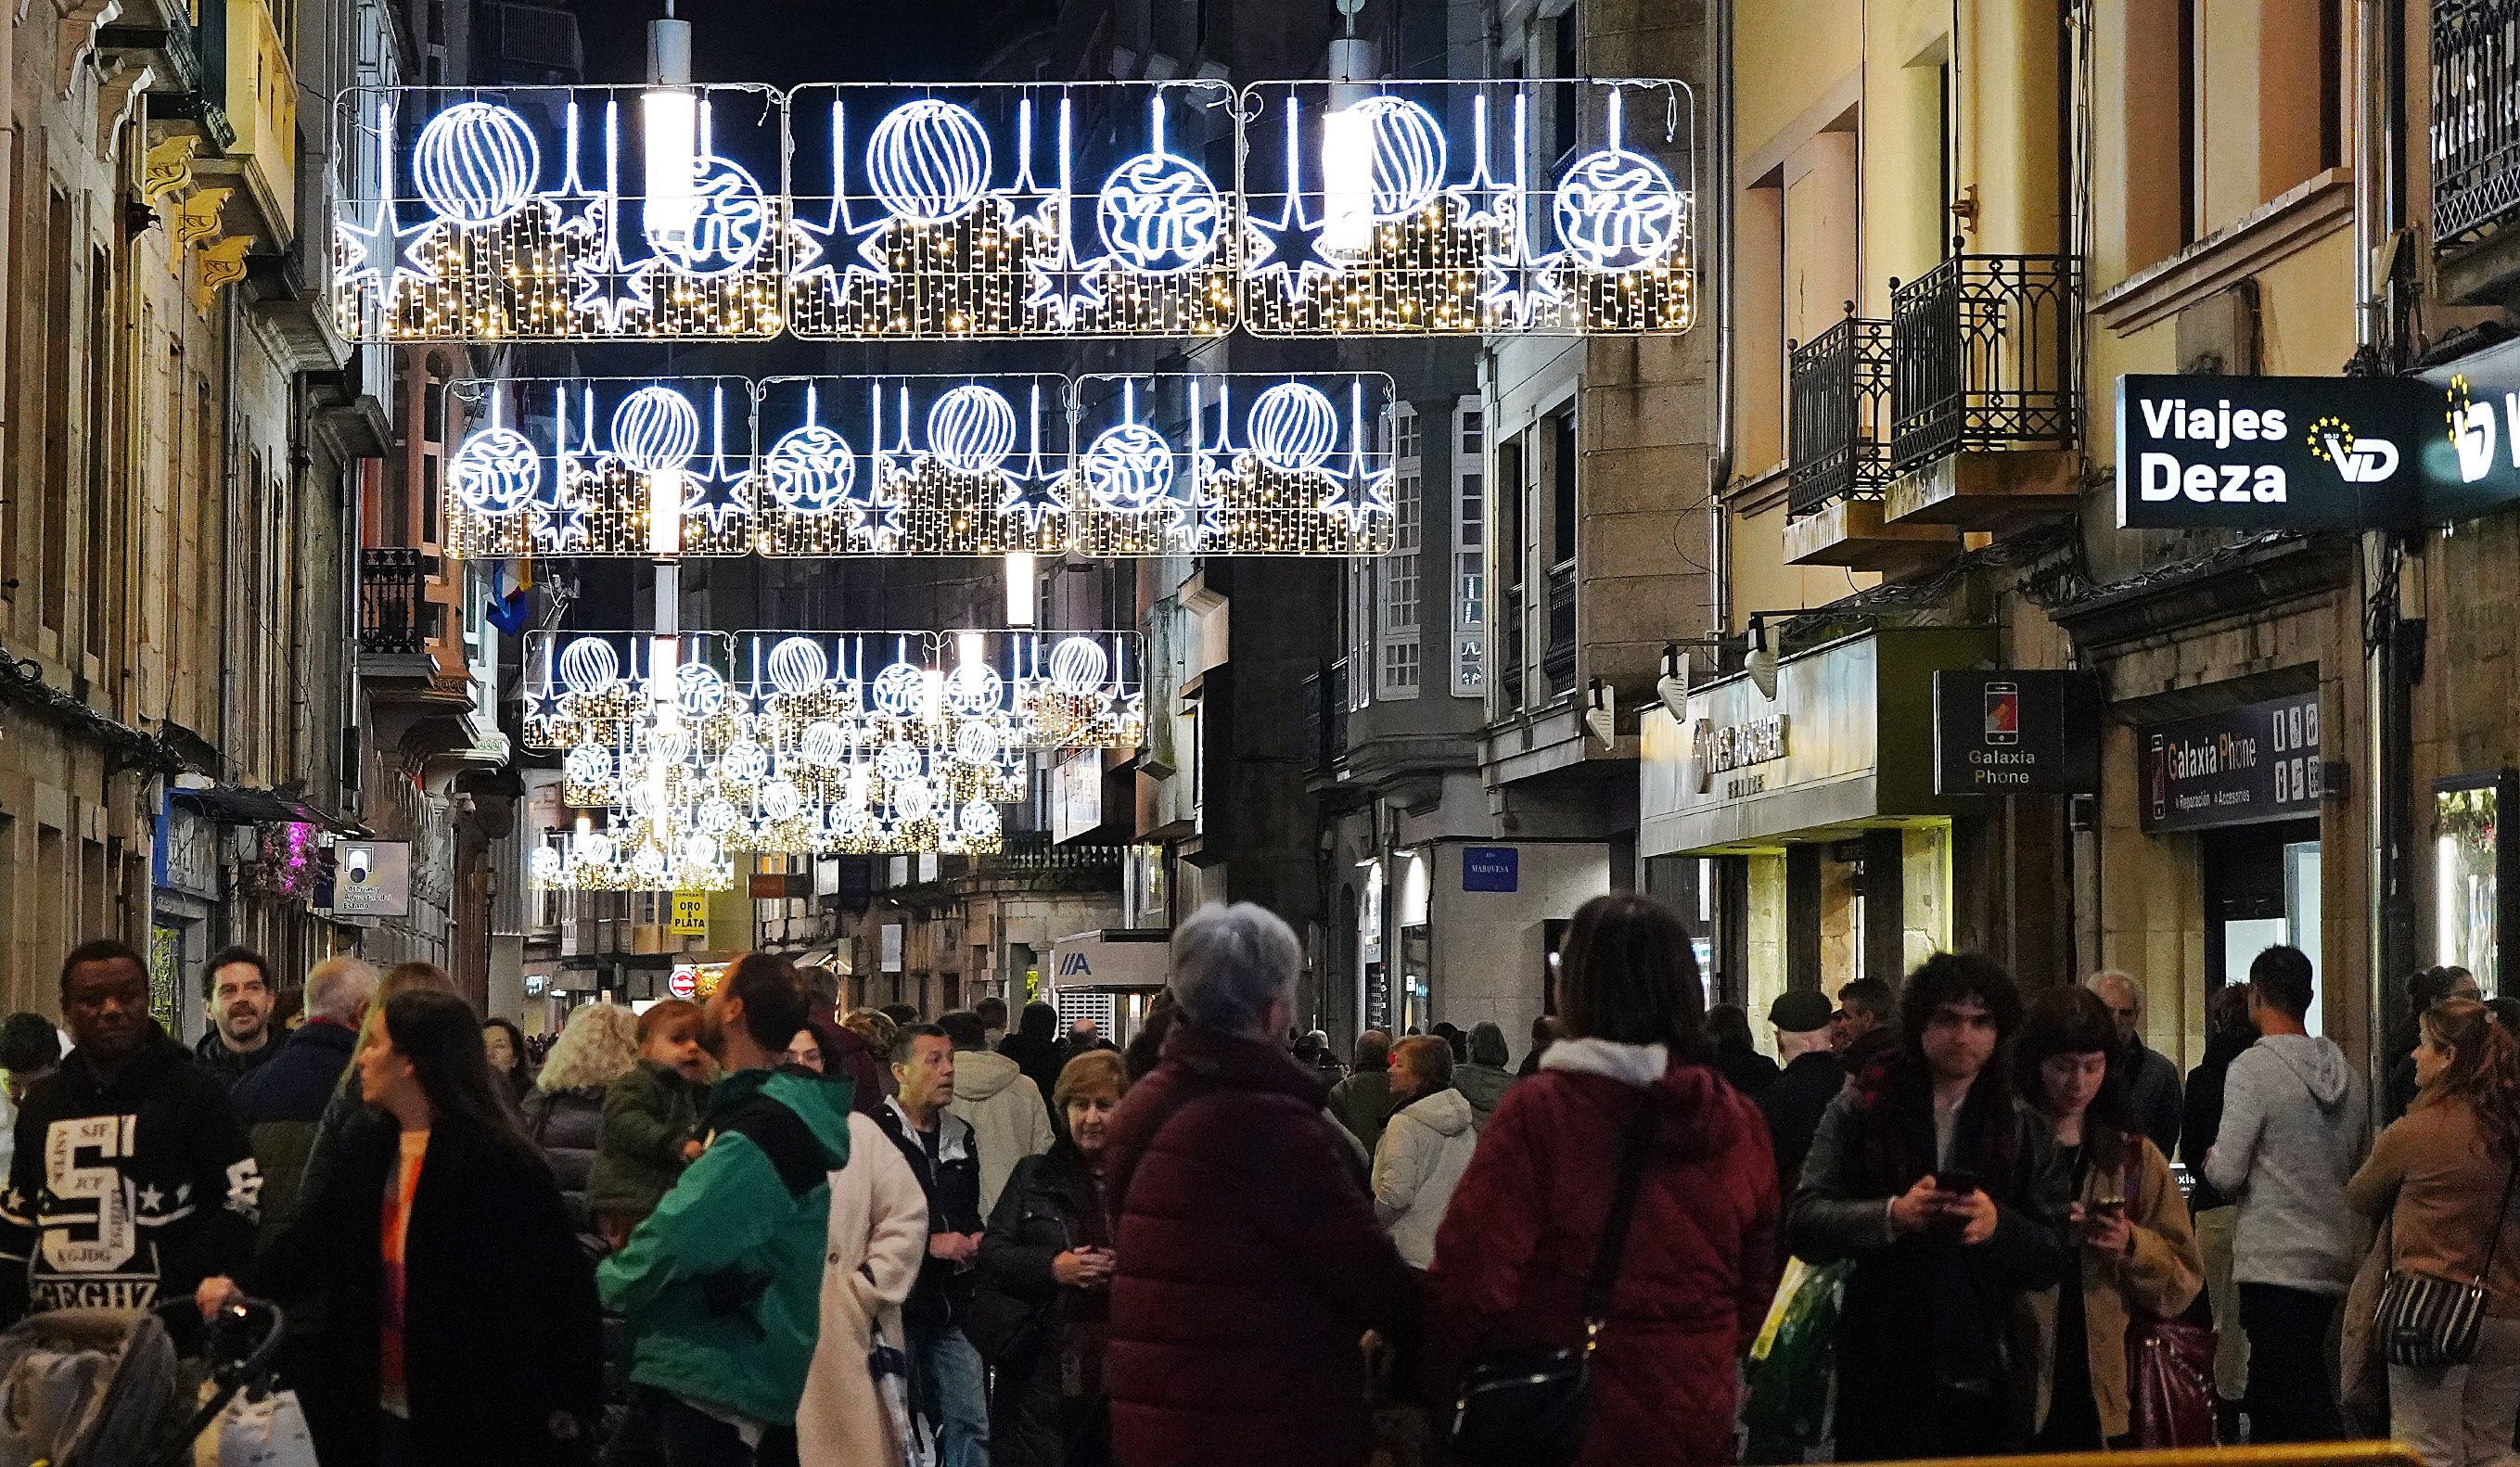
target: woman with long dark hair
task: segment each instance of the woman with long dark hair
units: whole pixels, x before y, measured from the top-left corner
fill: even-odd
[[[2481,1467],[2510,1460],[2514,1416],[2520,1416],[2520,1235],[2505,1235],[2512,1206],[2515,1141],[2520,1141],[2520,1065],[2511,1037],[2479,1000],[2453,996],[2424,1010],[2412,1058],[2417,1092],[2408,1113],[2383,1131],[2346,1190],[2348,1203],[2366,1218],[2390,1222],[2391,1271],[2463,1285],[2482,1278],[2486,1291],[2482,1322],[2468,1362],[2440,1368],[2388,1365],[2391,1435],[2433,1467]]]
[[[257,1291],[285,1305],[317,1290],[328,1291],[320,1343],[327,1369],[295,1382],[326,1467],[566,1462],[588,1456],[601,1396],[599,1318],[591,1267],[574,1239],[549,1168],[518,1129],[483,1048],[480,1022],[468,1002],[452,995],[418,989],[391,999],[355,1060],[361,1098],[390,1121],[356,1137],[257,1273]],[[213,1306],[234,1292],[227,1279],[202,1285],[203,1304]]]
[[[1630,893],[1592,899],[1574,915],[1559,975],[1559,1014],[1567,1035],[1550,1046],[1536,1074],[1509,1089],[1490,1119],[1438,1229],[1429,1279],[1434,1395],[1447,1400],[1464,1363],[1501,1348],[1582,1345],[1588,1289],[1623,1170],[1637,1158],[1637,1178],[1605,1320],[1591,1361],[1590,1415],[1577,1461],[1584,1467],[1664,1467],[1731,1461],[1736,1363],[1765,1316],[1777,1279],[1779,1196],[1766,1130],[1753,1105],[1712,1070],[1703,1030],[1703,993],[1688,930],[1666,907]]]
[[[2131,1444],[2128,1344],[2131,1327],[2139,1318],[2176,1316],[2191,1304],[2202,1285],[2202,1259],[2168,1158],[2132,1123],[2122,1072],[2125,1052],[2108,1006],[2087,987],[2050,991],[2031,1005],[2012,1052],[2015,1085],[2024,1099],[2053,1125],[2057,1166],[2069,1180],[2068,1228],[2077,1256],[2057,1289],[2035,1297],[2049,1404],[2033,1445],[2040,1450],[2093,1450]]]
[[[1781,1072],[1777,1062],[1757,1050],[1746,1011],[1738,1004],[1719,1003],[1708,1010],[1705,1027],[1716,1069],[1743,1094],[1755,1096],[1777,1081]]]

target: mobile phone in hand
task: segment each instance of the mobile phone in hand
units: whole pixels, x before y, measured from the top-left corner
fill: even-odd
[[[1932,1175],[1937,1191],[1963,1196],[1983,1189],[1983,1182],[1978,1175],[1966,1169],[1939,1169]]]

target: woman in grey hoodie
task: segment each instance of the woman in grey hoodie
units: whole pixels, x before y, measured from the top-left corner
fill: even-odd
[[[2336,1045],[2305,1030],[2315,976],[2307,956],[2292,947],[2272,947],[2259,954],[2250,968],[2250,1014],[2261,1038],[2232,1061],[2227,1075],[2222,1121],[2205,1164],[2205,1180],[2239,1203],[2233,1241],[2233,1274],[2240,1297],[2241,1325],[2250,1342],[2251,1440],[2268,1443],[2335,1440],[2342,1432],[2324,1340],[2356,1270],[2355,1226],[2344,1190],[2361,1160],[2369,1132],[2365,1088]]]

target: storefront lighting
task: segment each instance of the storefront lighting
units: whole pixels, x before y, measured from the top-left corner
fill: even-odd
[[[1745,657],[1745,670],[1762,696],[1772,701],[1776,698],[1778,686],[1778,654],[1768,636],[1764,615],[1753,615],[1748,622],[1748,647]]]
[[[1656,691],[1663,705],[1676,718],[1684,716],[1690,681],[1690,656],[1676,643],[1666,645],[1659,663]]]
[[[1616,693],[1615,687],[1595,676],[1589,681],[1587,703],[1584,719],[1587,730],[1607,747],[1616,745]]]

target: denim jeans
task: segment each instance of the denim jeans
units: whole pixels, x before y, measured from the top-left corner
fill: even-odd
[[[976,1350],[957,1327],[946,1326],[911,1330],[909,1343],[920,1412],[934,1428],[938,1446],[938,1467],[988,1467],[989,1437],[985,1367]]]
[[[2345,1438],[2335,1395],[2335,1354],[2328,1337],[2342,1304],[2339,1297],[2273,1285],[2244,1282],[2238,1285],[2241,1321],[2250,1343],[2249,1412],[2252,1443],[2333,1442]]]

